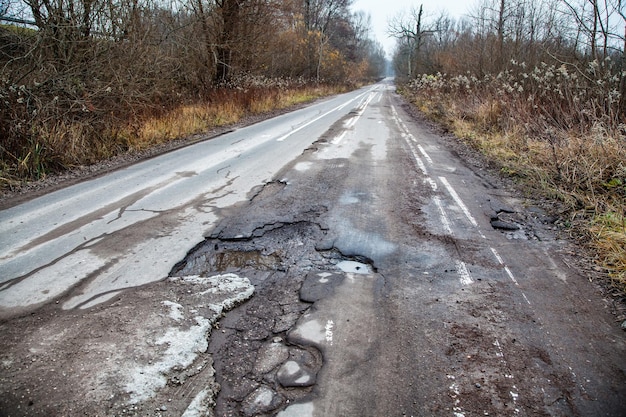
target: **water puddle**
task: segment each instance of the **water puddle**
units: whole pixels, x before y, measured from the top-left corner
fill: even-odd
[[[343,271],[343,272],[361,274],[371,274],[372,272],[370,266],[366,264],[354,261],[342,261],[337,264],[337,267]]]

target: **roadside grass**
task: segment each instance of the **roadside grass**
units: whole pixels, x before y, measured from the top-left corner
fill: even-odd
[[[217,91],[206,101],[182,105],[164,114],[147,118],[134,133],[131,126],[123,134],[128,138],[128,148],[134,150],[141,150],[157,144],[203,132],[212,128],[235,124],[248,115],[259,115],[312,101],[318,98],[334,94],[343,91],[341,87],[331,86],[309,86],[292,89],[260,88],[241,90],[223,90]]]
[[[291,86],[260,86],[213,89],[202,98],[192,102],[182,102],[159,106],[151,104],[131,106],[127,113],[106,111],[110,103],[101,104],[94,100],[81,102],[71,101],[67,108],[80,108],[72,113],[67,109],[64,117],[54,117],[65,109],[57,107],[58,98],[39,98],[22,86],[18,88],[7,87],[7,96],[13,93],[17,105],[12,108],[10,114],[0,114],[8,121],[4,130],[9,139],[0,146],[0,191],[17,187],[26,182],[41,179],[51,174],[58,173],[76,166],[84,166],[126,153],[141,151],[163,143],[201,133],[215,128],[234,124],[248,116],[265,114],[315,100],[315,99],[349,90],[347,86],[298,84]],[[38,108],[33,108],[33,103],[40,103]]]
[[[559,213],[569,231],[594,251],[598,264],[608,272],[613,287],[624,293],[626,288],[626,133],[620,120],[613,122],[598,114],[598,118],[577,123],[583,119],[578,112],[588,115],[589,111],[578,101],[576,106],[567,107],[559,100],[534,101],[517,86],[513,94],[503,94],[502,78],[493,77],[481,83],[466,83],[439,75],[434,83],[432,75],[402,87],[398,90],[429,118],[444,126],[457,137],[487,157],[504,175],[514,178],[534,194],[558,203]],[[587,105],[598,108],[598,102],[592,101]],[[576,93],[560,87],[566,95]],[[537,96],[537,89],[524,85],[530,90]],[[557,121],[552,115],[564,118]]]

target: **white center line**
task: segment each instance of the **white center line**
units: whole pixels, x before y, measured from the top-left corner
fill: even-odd
[[[332,113],[336,111],[340,110],[350,103],[357,99],[362,98],[364,95],[369,93],[370,91],[361,94],[334,108],[304,124],[299,127],[294,129],[288,133],[275,140],[281,142],[283,141],[295,133],[301,130],[315,122]]]

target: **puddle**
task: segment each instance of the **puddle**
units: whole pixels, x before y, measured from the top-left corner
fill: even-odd
[[[340,204],[344,205],[355,204],[363,201],[367,196],[367,194],[363,192],[345,192],[347,193],[343,193],[339,200]]]
[[[307,161],[303,162],[300,162],[295,165],[294,169],[295,169],[300,172],[309,170],[312,166],[312,163]]]
[[[361,274],[368,274],[372,273],[370,266],[366,264],[354,261],[342,261],[337,264],[337,267],[343,271],[343,272]]]

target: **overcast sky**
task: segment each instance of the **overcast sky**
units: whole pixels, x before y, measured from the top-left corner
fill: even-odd
[[[388,20],[403,10],[408,12],[412,6],[418,8],[420,4],[423,4],[424,13],[433,17],[439,14],[440,11],[446,10],[451,17],[458,19],[468,12],[469,10],[476,2],[475,0],[372,0],[354,0],[352,8],[353,11],[364,11],[371,15],[374,36],[384,47],[389,58],[395,45],[395,39],[387,37],[387,24]]]

